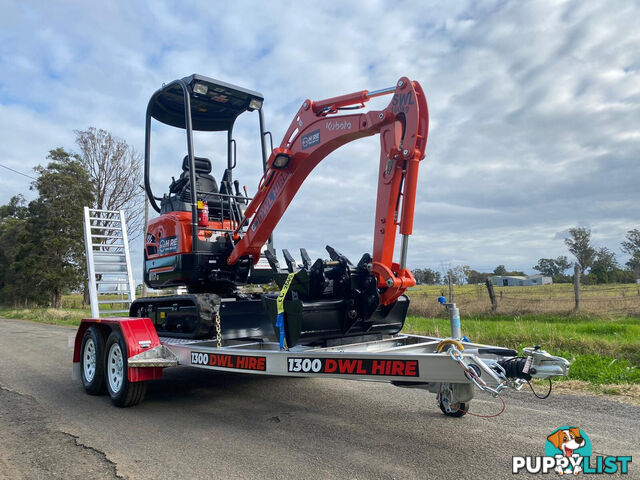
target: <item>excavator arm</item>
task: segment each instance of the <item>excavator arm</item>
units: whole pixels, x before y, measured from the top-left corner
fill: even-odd
[[[376,91],[365,90],[316,102],[305,100],[288,129],[280,146],[274,149],[267,162],[267,168],[259,184],[257,193],[245,211],[245,218],[234,235],[235,245],[228,259],[228,264],[234,264],[241,258],[250,256],[255,264],[259,260],[261,247],[265,244],[305,179],[320,161],[340,147],[356,139],[379,134],[381,146],[372,261],[369,270],[376,278],[380,292],[380,304],[387,305],[393,303],[408,288],[416,284],[413,276],[406,266],[408,239],[412,232],[419,162],[424,158],[428,131],[428,110],[425,96],[420,84],[403,76],[394,87]],[[335,116],[339,111],[360,108],[373,97],[393,94],[392,100],[384,110]],[[400,261],[393,262],[394,249],[398,228],[402,237]],[[240,230],[249,223],[243,235]]]

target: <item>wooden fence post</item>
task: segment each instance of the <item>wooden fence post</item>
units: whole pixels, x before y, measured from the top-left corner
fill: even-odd
[[[490,279],[491,278],[486,278],[485,282],[489,295],[492,307],[491,308],[492,312],[495,312],[497,308],[497,301],[493,287],[493,285]]]
[[[580,266],[576,263],[574,266],[574,283],[575,305],[575,311],[578,311],[580,308],[580,279],[581,271]]]

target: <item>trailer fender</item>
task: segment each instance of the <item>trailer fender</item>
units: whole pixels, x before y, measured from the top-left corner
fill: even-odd
[[[105,329],[107,334],[114,329],[119,329],[124,337],[127,347],[127,354],[129,358],[161,345],[160,341],[152,322],[149,318],[126,317],[114,317],[112,318],[94,318],[82,319],[75,338],[73,360],[73,379],[79,378],[80,368],[82,340],[85,332],[90,325],[96,325]],[[129,367],[128,372],[128,379],[132,382],[137,382],[162,378],[162,367]]]

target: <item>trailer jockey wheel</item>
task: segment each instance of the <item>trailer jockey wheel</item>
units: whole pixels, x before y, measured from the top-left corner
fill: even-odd
[[[439,407],[444,414],[448,416],[458,418],[464,416],[467,412],[469,403],[450,401],[455,399],[452,385],[444,383],[446,384],[441,384],[437,399]]]
[[[458,418],[464,416],[467,412],[468,408],[468,404],[464,403],[447,404],[449,408],[449,411],[441,399],[439,402],[439,406],[442,412],[447,416]]]
[[[119,330],[114,330],[109,336],[106,342],[104,368],[107,390],[112,401],[117,407],[127,407],[136,405],[143,399],[146,392],[146,382],[130,382],[128,378],[127,349],[123,336]]]
[[[83,386],[86,392],[91,395],[102,395],[106,391],[103,365],[105,356],[104,357],[105,340],[101,330],[96,326],[90,326],[85,332],[82,340],[81,355],[81,375]]]

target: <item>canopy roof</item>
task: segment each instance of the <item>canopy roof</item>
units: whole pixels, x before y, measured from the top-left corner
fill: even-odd
[[[165,124],[185,129],[185,102],[182,82],[186,84],[191,103],[192,123],[193,130],[204,131],[217,131],[230,130],[237,116],[246,111],[260,109],[264,99],[262,94],[201,75],[194,74],[179,80],[169,83],[160,89],[151,97],[148,107],[151,117]]]

